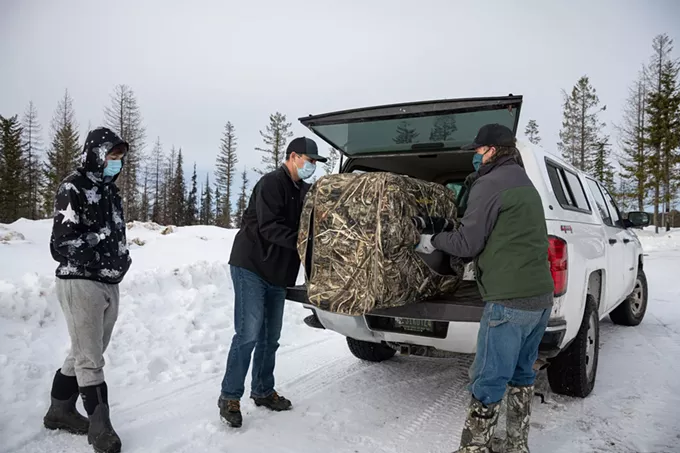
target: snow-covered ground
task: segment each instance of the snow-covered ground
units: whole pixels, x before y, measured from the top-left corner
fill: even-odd
[[[243,400],[245,427],[235,431],[220,423],[216,402],[231,336],[233,301],[227,262],[234,232],[213,227],[188,227],[162,234],[163,227],[135,223],[128,233],[134,266],[123,284],[119,318],[106,359],[113,422],[123,441],[123,452],[298,452],[450,452],[457,446],[469,396],[465,389],[470,356],[447,359],[400,357],[382,364],[364,364],[349,354],[343,338],[334,333],[310,329],[301,322],[308,311],[291,302],[287,308],[277,367],[277,388],[294,402],[294,411],[274,414]],[[660,234],[641,230],[640,237],[648,254],[646,264],[651,299],[645,320],[637,328],[625,328],[603,320],[598,380],[593,394],[584,400],[548,394],[546,404],[535,403],[530,444],[534,452],[570,453],[581,452],[680,452],[680,286],[676,283],[680,272],[680,231]],[[54,263],[49,255],[50,221],[19,221],[0,228],[0,452],[92,452],[85,438],[44,430],[41,421],[48,404],[51,379],[68,350],[67,332],[53,289]]]

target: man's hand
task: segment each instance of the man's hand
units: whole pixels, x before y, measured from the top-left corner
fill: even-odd
[[[431,241],[433,234],[420,234],[420,243],[416,246],[415,251],[420,253],[429,254],[433,253],[437,249],[433,245]]]

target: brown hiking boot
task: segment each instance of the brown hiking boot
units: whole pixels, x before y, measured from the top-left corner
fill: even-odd
[[[226,399],[221,396],[218,400],[218,406],[220,410],[220,417],[222,421],[226,423],[230,426],[234,428],[238,428],[242,426],[242,415],[240,409],[240,400]]]
[[[257,406],[263,406],[271,410],[276,411],[286,411],[292,409],[292,403],[287,399],[280,395],[276,392],[274,392],[267,397],[261,398],[251,396]]]

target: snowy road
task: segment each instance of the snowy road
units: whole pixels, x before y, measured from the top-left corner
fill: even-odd
[[[219,421],[216,401],[232,325],[223,300],[230,287],[223,263],[159,275],[157,271],[135,276],[124,299],[129,309],[122,313],[108,358],[113,422],[123,441],[124,453],[187,452],[450,452],[457,446],[469,396],[465,389],[471,356],[448,359],[400,357],[378,365],[360,362],[348,352],[344,339],[331,332],[315,331],[300,323],[306,311],[290,303],[277,366],[277,388],[294,402],[293,412],[271,413],[244,400],[244,428],[233,431]],[[650,252],[646,264],[651,299],[645,321],[636,328],[616,326],[606,319],[601,325],[601,348],[597,382],[593,394],[584,400],[548,394],[545,405],[536,398],[530,440],[532,452],[570,453],[581,452],[680,452],[680,286],[676,283],[680,270],[680,249]],[[65,345],[53,345],[49,338],[63,339],[63,321],[56,312],[45,317],[43,330],[4,323],[0,362],[3,367],[1,388],[0,451],[21,453],[92,452],[84,438],[44,430],[41,426],[52,371],[58,366]],[[34,350],[16,359],[20,345]],[[168,281],[173,278],[182,282],[173,286]],[[157,300],[147,294],[157,289]]]

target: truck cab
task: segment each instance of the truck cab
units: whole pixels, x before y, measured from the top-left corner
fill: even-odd
[[[548,366],[548,377],[552,390],[561,394],[584,397],[591,392],[595,382],[599,350],[599,321],[607,315],[617,324],[638,325],[644,317],[647,301],[647,283],[645,278],[642,247],[632,228],[649,225],[649,216],[644,213],[631,213],[624,219],[610,193],[604,185],[539,147],[520,144],[519,149],[525,170],[541,196],[549,238],[549,259],[555,288],[553,309],[539,352],[539,359]],[[460,147],[471,142],[482,125],[499,122],[517,133],[522,96],[510,96],[429,101],[362,108],[300,118],[301,123],[341,153],[340,173],[381,171],[395,173],[445,185],[456,192],[461,190],[466,176],[473,172],[472,151],[463,151]],[[455,293],[435,300],[415,301],[400,307],[376,310],[361,316],[349,316],[321,310],[309,303],[304,285],[288,288],[287,300],[303,304],[314,311],[321,326],[346,337],[350,351],[361,360],[384,361],[398,353],[428,356],[445,356],[451,353],[475,353],[479,324],[485,304],[478,291],[473,272],[469,269],[463,282]]]

